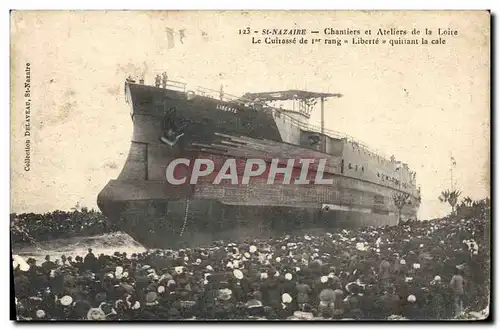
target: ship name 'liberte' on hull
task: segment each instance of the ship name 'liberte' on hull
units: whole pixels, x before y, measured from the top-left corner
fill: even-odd
[[[219,91],[203,88],[188,90],[184,83],[168,79],[166,73],[155,78],[155,86],[146,85],[142,79],[137,83],[129,77],[125,83],[125,101],[129,106],[134,128],[129,154],[121,172],[115,180],[111,180],[98,195],[98,206],[111,222],[148,248],[168,248],[179,244],[198,245],[221,239],[237,239],[245,237],[259,237],[314,228],[350,227],[395,225],[400,221],[415,220],[420,201],[420,190],[416,185],[416,175],[405,163],[396,160],[394,156],[389,159],[352,137],[324,128],[324,104],[327,99],[343,97],[339,94],[293,90],[247,94],[237,97],[226,94],[221,87]],[[226,172],[228,159],[234,160],[238,181],[213,182],[217,174]],[[270,172],[277,159],[287,166],[289,160],[293,160],[293,169],[285,173],[274,173],[278,179],[269,184]],[[253,159],[263,164],[264,172],[244,181],[246,164]],[[316,107],[321,111],[321,127],[308,125],[310,114]],[[303,184],[287,184],[288,172],[291,178],[313,180]],[[193,172],[193,165],[201,159],[208,166]],[[186,178],[180,183],[167,180],[169,165],[174,179]],[[299,165],[305,160],[313,160],[305,169]],[[173,166],[182,158],[188,166]],[[314,178],[319,178],[329,184],[316,184]]]

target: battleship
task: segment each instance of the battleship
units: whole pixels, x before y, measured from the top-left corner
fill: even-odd
[[[188,89],[183,82],[171,80],[165,75],[156,77],[154,86],[127,77],[124,88],[125,103],[129,105],[133,128],[129,154],[119,176],[108,183],[98,195],[97,204],[108,220],[148,248],[167,248],[182,245],[197,245],[225,239],[233,240],[265,237],[315,228],[321,229],[395,225],[402,221],[415,220],[420,201],[420,189],[416,184],[416,175],[407,164],[390,157],[345,134],[325,128],[324,111],[326,101],[344,96],[338,93],[325,93],[297,90],[251,93],[238,97],[225,93],[222,87],[218,90],[203,88]],[[284,161],[292,159],[292,168],[302,159],[309,159],[317,165],[319,159],[327,161],[322,174],[329,184],[290,184],[276,180],[270,185],[264,175],[257,176],[247,183],[222,181],[216,185],[210,175],[191,180],[193,162],[188,162],[186,167],[176,167],[175,176],[187,178],[181,184],[169,182],[166,175],[169,164],[181,158],[189,160],[208,159],[214,164],[215,172],[220,171],[226,159],[237,159],[237,173],[243,172],[242,161],[259,158],[269,165],[273,160]],[[311,113],[319,108],[321,112],[321,123],[318,127],[309,124]],[[318,167],[311,166],[307,175],[314,175]],[[298,176],[301,171],[298,167],[292,171],[292,176]]]

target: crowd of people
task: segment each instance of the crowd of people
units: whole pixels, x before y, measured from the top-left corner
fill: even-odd
[[[269,319],[315,320],[320,319],[355,319],[370,320],[393,319],[449,319],[465,317],[469,311],[485,310],[477,317],[484,318],[488,314],[490,279],[490,254],[488,225],[484,218],[464,219],[449,217],[444,219],[407,223],[392,227],[371,227],[352,230],[340,229],[319,235],[285,236],[267,240],[251,239],[238,242],[215,242],[210,246],[191,249],[157,250],[129,255],[117,252],[112,255],[95,255],[90,248],[86,256],[73,258],[62,256],[54,261],[49,256],[41,264],[31,258],[26,261],[14,255],[15,302],[18,320],[94,320]]]
[[[80,209],[76,209],[70,212],[64,211],[58,211],[42,214],[29,213],[19,214],[10,214],[11,226],[11,238],[14,245],[19,245],[25,243],[31,243],[63,238],[69,238],[77,236],[88,236],[99,235],[112,232],[118,229],[107,222],[103,214],[93,209],[89,210],[85,207]]]

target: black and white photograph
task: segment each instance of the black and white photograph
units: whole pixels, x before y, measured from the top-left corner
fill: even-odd
[[[484,321],[491,317],[491,217],[490,94],[491,14],[488,10],[436,11],[292,11],[222,10],[203,11],[75,10],[13,10],[10,14],[10,235],[11,319],[19,321],[230,321],[234,320],[329,321]]]

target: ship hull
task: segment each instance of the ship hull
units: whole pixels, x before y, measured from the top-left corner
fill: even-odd
[[[220,101],[205,98],[188,100],[185,93],[131,84],[126,91],[134,123],[134,130],[129,156],[118,178],[110,181],[98,196],[98,206],[111,222],[148,248],[163,248],[207,244],[215,240],[241,240],[307,231],[317,228],[324,229],[395,225],[401,220],[414,219],[419,205],[419,197],[409,193],[409,204],[404,206],[400,212],[394,205],[392,198],[400,189],[342,174],[343,160],[341,153],[326,153],[283,142],[272,115],[262,111],[254,111],[235,104],[224,104]],[[194,183],[190,182],[192,166],[176,173],[188,179],[182,184],[172,184],[166,180],[167,167],[173,159],[184,158],[193,161],[200,158],[212,160],[218,170],[227,159],[237,159],[243,163],[248,159],[263,159],[268,165],[274,159],[313,159],[316,165],[311,172],[312,178],[317,172],[318,160],[326,160],[323,177],[332,181],[329,185],[315,183],[296,185],[283,182],[268,183],[266,177],[255,177],[249,184],[231,183],[213,184],[214,175],[204,177]],[[181,139],[161,141],[167,129],[175,127],[183,126]]]
[[[328,231],[337,228],[354,228],[368,226],[392,226],[398,223],[398,212],[376,213],[365,210],[348,209],[323,211],[320,207],[311,208],[286,206],[247,206],[222,204],[218,200],[192,199],[184,199],[176,201],[169,201],[153,199],[137,200],[111,201],[101,196],[100,203],[100,208],[116,226],[149,248],[160,248],[193,247],[208,244],[216,240],[235,241],[243,241],[258,238],[268,238],[282,235]],[[405,210],[402,215],[403,220],[414,217],[412,210]],[[112,181],[103,192],[105,195],[108,188],[111,193],[117,188]]]

